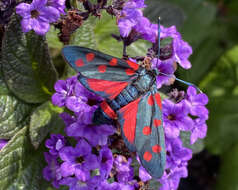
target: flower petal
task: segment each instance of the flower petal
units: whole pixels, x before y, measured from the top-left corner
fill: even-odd
[[[30,12],[31,12],[31,8],[30,4],[24,3],[20,3],[20,4],[16,6],[16,13],[20,15],[24,18],[30,18],[31,17]]]
[[[36,19],[32,19],[32,27],[35,32],[39,35],[44,35],[49,31],[50,27],[49,23],[45,22],[41,22],[41,21]]]

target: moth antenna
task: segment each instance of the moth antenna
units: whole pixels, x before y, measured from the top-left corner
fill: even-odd
[[[160,26],[160,17],[158,17],[158,46],[157,59],[157,65],[158,63],[158,62],[160,54],[160,31],[161,33]]]
[[[193,86],[194,87],[201,93],[203,93],[195,84],[185,81],[176,77],[172,75],[169,75],[165,73],[159,72],[161,74],[166,76],[176,78],[174,79],[180,82],[189,86]],[[158,63],[158,62],[160,54],[160,35],[161,31],[160,26],[160,20],[161,20],[159,16],[158,19],[158,45],[157,60],[157,65]]]
[[[201,90],[194,84],[183,80],[178,78],[173,75],[170,75],[165,73],[159,72],[161,74],[166,76],[171,77],[180,82],[189,86],[193,86],[194,87],[201,93],[203,93],[202,90]]]

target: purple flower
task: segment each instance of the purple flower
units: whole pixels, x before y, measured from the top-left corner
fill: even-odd
[[[77,137],[83,137],[87,139],[93,146],[100,145],[106,145],[107,143],[108,136],[113,134],[115,132],[115,128],[113,126],[109,125],[102,125],[98,126],[90,124],[89,125],[81,124],[82,120],[80,120],[70,125],[66,128],[66,132],[68,136]]]
[[[123,156],[119,155],[114,159],[114,166],[117,172],[128,172],[130,171],[130,167],[132,160],[130,157],[128,160]]]
[[[82,86],[80,82],[79,83],[76,77],[71,77],[71,78],[64,80],[58,80],[55,85],[54,87],[56,91],[56,92],[52,97],[52,103],[60,107],[65,106],[69,109],[82,115],[83,116],[88,115],[88,112],[93,113],[97,107],[97,103],[99,103],[102,99],[98,96],[97,96],[90,92]]]
[[[115,182],[114,182],[110,184],[109,184],[107,180],[105,180],[100,184],[102,185],[100,185],[102,190],[121,190],[120,187],[119,183]]]
[[[60,116],[64,122],[66,126],[68,126],[72,124],[77,121],[76,117],[69,114],[65,112],[64,112],[60,114]]]
[[[154,24],[151,23],[148,18],[141,16],[143,17],[139,17],[141,18],[137,20],[137,24],[134,26],[135,30],[141,34],[143,39],[144,39],[153,43],[157,42],[156,41],[156,39],[158,31],[157,28],[158,30],[158,25]]]
[[[110,149],[106,147],[103,147],[100,151],[99,155],[100,169],[100,175],[102,178],[106,178],[110,175],[109,174],[111,171],[113,164],[113,157],[112,153]]]
[[[61,165],[61,170],[62,176],[67,177],[75,174],[78,179],[84,181],[88,180],[90,177],[90,170],[93,170],[99,167],[97,156],[91,153],[91,147],[85,140],[81,139],[80,139],[77,144],[75,148],[68,146],[61,149],[59,153],[60,157],[64,162]]]
[[[133,9],[140,8],[144,8],[147,6],[144,4],[144,0],[130,0],[125,4],[124,9]]]
[[[66,143],[66,139],[60,134],[51,134],[51,138],[47,140],[46,141],[45,146],[50,149],[49,151],[51,155],[56,155],[54,156],[58,155],[58,153],[62,147],[64,147]]]
[[[21,23],[22,28],[23,32],[28,32],[33,29],[36,33],[40,35],[44,35],[48,31],[50,27],[49,23],[57,21],[60,15],[58,10],[52,7],[48,7],[46,6],[47,2],[47,0],[33,0],[31,4],[24,3],[20,3],[16,8],[16,13],[22,16],[23,17]]]
[[[174,57],[175,61],[179,63],[183,68],[187,69],[191,68],[191,64],[188,59],[189,57],[192,53],[192,49],[190,45],[187,42],[183,41],[181,36],[179,32],[178,33],[175,26],[168,27],[170,28],[166,28],[162,26],[161,27],[161,38],[172,37],[173,39],[173,47]]]
[[[84,181],[82,181],[78,179],[75,177],[67,177],[63,178],[60,182],[60,185],[67,185],[69,188],[69,190],[91,190],[88,187],[86,182]]]
[[[54,89],[55,87],[56,92],[52,97],[52,103],[60,107],[65,106],[69,108],[70,110],[71,106],[70,106],[72,101],[68,100],[69,99],[70,99],[72,95],[72,98],[73,100],[78,99],[78,102],[75,103],[80,105],[81,101],[82,102],[80,98],[76,98],[75,95],[74,90],[77,80],[77,78],[76,77],[72,77],[65,80],[58,80],[55,84]],[[73,109],[72,111],[74,111]]]
[[[143,166],[140,166],[139,169],[139,176],[141,180],[141,181],[145,182],[151,179],[152,179],[152,178],[148,172],[147,172]],[[141,165],[141,163],[138,154],[136,158],[140,165]]]
[[[58,157],[50,155],[49,153],[44,153],[45,159],[48,164],[48,166],[46,166],[43,170],[43,177],[48,181],[52,181],[52,185],[57,188],[59,187],[59,182],[62,178],[62,176],[60,170],[60,165],[57,160]]]
[[[47,0],[47,6],[50,7],[57,9],[61,14],[65,14],[65,10],[64,12],[65,6],[65,1],[67,0]]]
[[[181,177],[187,177],[188,173],[187,172],[187,164],[188,160],[190,160],[192,156],[192,151],[189,149],[182,146],[182,141],[178,138],[166,138],[166,148],[167,154],[166,165],[166,169],[163,176],[159,180],[162,185],[161,189],[164,190],[178,189],[179,182]]]
[[[208,98],[206,94],[202,93],[197,94],[197,90],[193,86],[189,86],[189,88],[187,90],[186,100],[187,100],[189,104],[188,104],[190,108],[190,114],[194,116],[198,116],[206,120],[208,119],[208,111],[206,107],[205,106],[208,102]]]
[[[201,139],[205,137],[207,132],[207,126],[205,120],[198,118],[194,120],[194,126],[192,130],[191,128],[191,133],[190,142],[191,144],[195,143],[198,138],[202,138]]]
[[[180,138],[166,138],[166,152],[167,150],[166,168],[172,168],[176,167],[184,162],[186,162],[192,158],[192,151],[189,149],[182,146],[182,142]]]
[[[121,15],[119,21],[118,20],[118,25],[121,36],[125,37],[129,36],[130,32],[131,32],[132,28],[136,26],[141,17],[143,17],[143,14],[141,10],[138,9],[141,8],[145,7],[144,2],[145,1],[135,1],[131,0],[127,2],[123,8],[122,12],[121,10]]]
[[[157,68],[159,72],[163,73],[165,74],[161,74],[157,75],[156,80],[157,88],[162,88],[160,87],[164,84],[169,86],[174,79],[175,78],[173,78],[175,70],[174,63],[173,59],[169,59],[162,61],[160,60],[159,59],[157,64],[157,59],[153,59],[152,62],[152,66],[153,68]],[[168,75],[170,76],[165,76]]]
[[[188,106],[187,106],[186,102],[182,101],[182,102],[176,104],[169,100],[165,99],[162,101],[163,109],[163,117],[165,129],[165,135],[169,138],[175,138],[179,136],[180,130],[188,130],[192,129],[193,125],[193,120],[188,116],[189,110]]]
[[[114,168],[117,174],[116,173],[116,177],[119,183],[121,189],[130,190],[134,190],[134,186],[138,183],[134,180],[133,181],[134,173],[133,168],[130,166],[132,161],[132,160],[130,157],[128,160],[123,156],[118,155],[114,160]]]
[[[151,179],[152,179],[152,178],[148,172],[146,171],[144,167],[140,166],[139,171],[139,176],[142,181],[145,182]]]
[[[160,188],[160,190],[176,190],[178,188],[181,176],[182,178],[187,177],[188,173],[187,172],[187,164],[183,165],[185,166],[179,166],[175,168],[168,170],[165,173],[162,177],[160,180],[159,178],[159,180],[162,185]]]
[[[6,145],[8,141],[4,139],[0,139],[0,150]]]

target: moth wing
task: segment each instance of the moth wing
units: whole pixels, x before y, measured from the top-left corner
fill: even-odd
[[[149,92],[143,97],[139,98],[125,106],[118,111],[118,121],[120,125],[121,129],[121,133],[123,138],[126,145],[130,151],[137,151],[139,157],[142,165],[148,172],[152,177],[156,178],[160,178],[163,174],[165,165],[166,157],[165,145],[163,125],[162,116],[162,112],[161,99],[159,93],[153,94]]]
[[[162,115],[162,110],[160,94],[159,93],[153,94],[149,91],[140,101],[138,105],[138,112],[136,118],[135,144],[136,148],[140,161],[142,165],[152,177],[156,178],[160,178],[163,174],[165,165],[166,158],[165,143],[163,126]]]
[[[128,81],[137,76],[137,75],[136,71],[139,69],[139,65],[136,63],[128,60],[124,60],[102,53],[98,51],[87,48],[76,46],[66,46],[62,49],[62,53],[64,58],[70,65],[72,67],[77,71],[83,76],[87,78],[99,79],[103,80],[112,81]]]
[[[111,56],[94,50],[82,47],[76,46],[65,46],[62,51],[64,58],[74,69],[80,73],[78,78],[81,83],[89,90],[103,97],[111,100],[115,98],[133,79],[137,78],[138,75],[136,71],[139,69],[139,65],[131,61],[127,60],[127,61],[117,58]]]
[[[137,99],[123,107],[118,111],[118,122],[121,128],[121,134],[127,147],[130,151],[134,152],[136,151],[135,142],[136,124],[136,120],[140,98]]]

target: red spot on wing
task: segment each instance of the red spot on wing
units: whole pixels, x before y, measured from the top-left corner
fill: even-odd
[[[125,71],[128,76],[129,74],[129,76],[134,74],[136,72],[132,69],[126,69]]]
[[[159,147],[158,143],[156,146],[155,144],[152,148],[152,151],[155,153],[160,153],[162,149],[160,145]]]
[[[147,102],[150,106],[153,106],[154,104],[153,96],[151,95],[150,95]]]
[[[144,160],[146,160],[148,163],[152,158],[152,154],[148,151],[146,151],[143,156]]]
[[[94,53],[87,53],[86,55],[86,59],[89,63],[90,62],[94,59],[95,55]]]
[[[112,58],[109,63],[109,65],[114,66],[116,66],[118,61],[116,58]]]
[[[99,67],[98,65],[98,70],[101,74],[102,73],[106,72],[106,65],[101,65]]]
[[[161,126],[162,122],[162,121],[158,119],[154,119],[154,126],[157,127]]]
[[[81,67],[85,64],[84,63],[82,59],[78,59],[75,61],[75,65],[78,67]]]
[[[157,104],[160,108],[161,110],[162,108],[162,104],[161,97],[159,93],[157,93],[156,92],[155,97]]]
[[[140,65],[132,61],[128,60],[126,61],[129,66],[134,70],[136,70],[134,71],[138,70],[139,66]]]
[[[89,87],[90,88],[94,91],[99,92],[103,92],[108,95],[108,96],[111,100],[115,98],[128,84],[128,82],[114,81],[110,81],[98,79],[87,79],[87,80]]]
[[[112,108],[108,105],[106,101],[103,101],[100,105],[100,106],[104,112],[105,113],[111,118],[114,119],[117,117],[116,114]]]
[[[151,133],[151,128],[149,126],[145,126],[143,129],[143,134],[146,135],[150,135]]]
[[[132,102],[125,106],[121,109],[120,108],[120,112],[122,115],[124,120],[123,127],[122,125],[123,132],[126,138],[129,142],[133,144],[134,142],[135,137],[136,121],[136,117],[138,109],[138,104],[140,100],[140,98],[138,98],[138,99]]]

